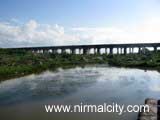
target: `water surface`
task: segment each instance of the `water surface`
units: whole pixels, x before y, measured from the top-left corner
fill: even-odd
[[[115,102],[115,103],[128,105],[129,104],[143,104],[146,98],[160,98],[160,74],[156,71],[146,71],[138,69],[119,68],[113,67],[109,67],[104,65],[98,66],[87,66],[83,68],[79,67],[74,68],[70,69],[58,69],[56,72],[46,71],[38,75],[31,75],[15,79],[8,80],[0,83],[0,115],[3,120],[36,120],[34,119],[43,120],[80,120],[86,120],[90,119],[95,120],[104,120],[108,119],[113,120],[134,120],[138,117],[136,113],[126,113],[120,116],[114,113],[46,113],[44,108],[44,104],[80,104],[81,102],[89,104],[97,104],[110,103]]]

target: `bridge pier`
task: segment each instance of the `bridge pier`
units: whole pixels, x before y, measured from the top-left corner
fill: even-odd
[[[157,52],[157,47],[155,46],[154,48],[154,52]]]
[[[110,49],[110,53],[108,53],[112,55],[113,53],[113,47],[110,47],[112,48],[108,48]]]
[[[87,54],[87,49],[85,48],[83,48],[83,54]]]
[[[97,54],[100,54],[100,48],[97,48]]]
[[[65,49],[61,49],[61,53],[63,54],[66,53]]]
[[[44,55],[45,53],[49,53],[48,52],[47,50],[43,50]]]
[[[120,48],[120,54],[123,54],[122,48]]]
[[[107,52],[107,48],[105,48],[105,54],[109,54]]]
[[[76,49],[71,49],[71,54],[76,54]]]
[[[141,47],[138,48],[138,53],[141,54]]]
[[[78,54],[81,54],[81,49],[79,48],[78,50]]]
[[[94,54],[97,54],[97,48],[94,48]]]
[[[119,52],[119,48],[117,48],[117,54],[121,54]]]
[[[58,52],[58,50],[56,49],[54,49],[54,54],[57,54]]]
[[[55,54],[55,50],[53,48],[52,50],[52,54]]]
[[[129,55],[131,52],[131,48],[129,48]]]
[[[124,47],[124,52],[125,56],[127,53],[127,49],[128,48]]]

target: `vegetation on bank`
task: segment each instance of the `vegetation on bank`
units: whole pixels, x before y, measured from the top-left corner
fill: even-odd
[[[92,64],[106,64],[106,63],[110,65],[128,67],[146,67],[148,68],[160,70],[160,52],[156,52],[156,53],[148,51],[147,52],[146,54],[137,54],[117,55],[105,55],[107,54],[99,55],[100,54],[92,55],[94,54],[88,55],[62,54],[58,54],[44,53],[46,54],[35,53],[23,51],[14,50],[0,49],[0,80],[8,79],[9,78],[22,76],[33,73],[38,73],[48,69],[53,70],[54,70],[58,67],[63,67],[63,68],[77,65]]]

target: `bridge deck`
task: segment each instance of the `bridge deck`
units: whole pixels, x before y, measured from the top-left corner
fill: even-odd
[[[88,48],[117,48],[132,47],[160,47],[160,43],[133,43],[129,44],[103,44],[87,45],[74,45],[58,46],[48,46],[32,47],[27,47],[11,48],[7,48],[10,49],[55,49],[53,48],[58,49],[73,49]]]
[[[62,53],[66,53],[67,50],[69,50],[71,54],[76,54],[77,52],[76,50],[78,49],[79,50],[79,54],[90,54],[90,50],[93,49],[94,49],[94,54],[101,54],[101,49],[103,48],[105,49],[105,53],[108,54],[113,54],[114,52],[114,50],[112,49],[116,48],[117,50],[117,54],[127,54],[127,48],[129,48],[129,53],[134,53],[134,48],[138,48],[138,52],[141,53],[142,49],[142,48],[151,47],[153,48],[156,53],[158,47],[160,47],[160,43],[133,43],[135,44],[131,43],[133,44],[104,44],[88,45],[76,45],[60,46],[49,46],[33,47],[28,47],[12,48],[5,48],[7,49],[16,50],[16,49],[20,50],[24,50],[43,53],[46,52],[44,53],[48,52],[53,53],[57,53],[61,54]],[[108,51],[109,48],[109,53]],[[61,52],[58,51],[60,50]]]

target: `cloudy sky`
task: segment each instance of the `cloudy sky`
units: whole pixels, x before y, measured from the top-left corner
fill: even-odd
[[[150,42],[160,42],[160,0],[0,0],[0,47],[12,47],[35,46],[65,45],[88,44],[98,44],[121,43],[127,43]]]

